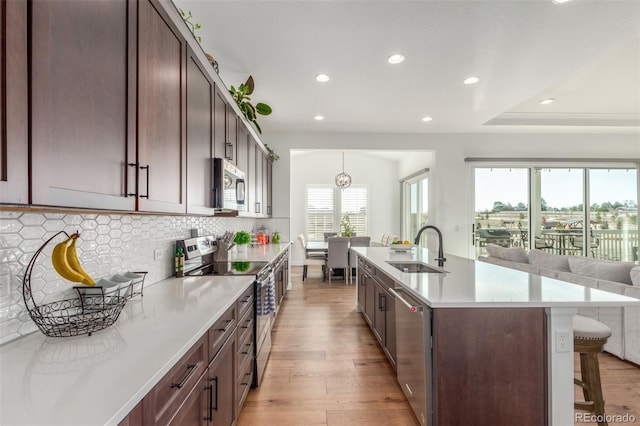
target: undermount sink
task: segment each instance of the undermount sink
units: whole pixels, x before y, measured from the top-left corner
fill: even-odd
[[[387,261],[388,264],[396,268],[402,272],[409,273],[443,273],[447,271],[437,269],[425,263],[417,261],[397,261],[391,262]]]

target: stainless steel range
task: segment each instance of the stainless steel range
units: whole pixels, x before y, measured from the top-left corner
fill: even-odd
[[[271,349],[271,332],[277,310],[277,298],[275,294],[275,278],[272,265],[268,262],[262,261],[233,261],[229,260],[228,250],[233,246],[229,241],[230,238],[207,236],[176,241],[176,248],[181,247],[185,255],[185,276],[220,275],[254,275],[254,298],[255,302],[254,311],[255,316],[254,343],[254,380],[253,387],[257,387],[261,382]]]

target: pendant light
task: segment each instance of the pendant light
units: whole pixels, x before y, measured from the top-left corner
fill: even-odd
[[[335,178],[335,183],[338,188],[343,189],[348,188],[351,184],[351,180],[352,182],[351,176],[344,171],[344,150],[342,153],[342,172],[336,175]]]

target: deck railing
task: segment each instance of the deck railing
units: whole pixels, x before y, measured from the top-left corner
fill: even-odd
[[[591,230],[591,239],[592,245],[587,250],[586,256],[606,260],[638,262],[640,254],[639,243],[639,235],[638,230]],[[571,237],[577,237],[581,236],[579,230],[554,231],[550,230],[548,231],[542,231],[542,236],[554,240],[553,247],[545,250],[554,253],[572,255],[583,255],[582,250],[580,247],[571,243]],[[522,246],[521,239],[521,231],[509,229],[511,236],[511,240],[497,241],[483,241],[484,239],[476,235],[476,256],[486,254],[485,242],[490,242],[504,246]],[[562,243],[559,242],[563,239]]]
[[[599,240],[597,246],[592,249],[595,258],[621,261],[638,261],[638,249],[639,243],[638,234],[638,230],[592,230],[594,242],[596,237]]]

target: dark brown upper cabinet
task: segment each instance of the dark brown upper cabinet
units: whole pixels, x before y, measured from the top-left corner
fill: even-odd
[[[27,10],[26,1],[1,1],[0,6],[0,51],[1,55],[0,66],[0,203],[23,204],[29,204],[28,169],[28,134],[27,119],[28,115],[27,54],[27,34],[25,30],[27,19]]]
[[[186,107],[182,101],[185,97],[186,87],[184,76],[186,65],[186,43],[179,31],[164,9],[155,1],[143,0],[138,2],[138,41],[137,50],[138,64],[137,143],[138,153],[137,164],[131,168],[136,169],[138,209],[144,211],[156,211],[182,213],[186,213],[186,162],[185,125]]]
[[[126,164],[136,149],[131,117],[135,117],[131,109],[136,103],[129,86],[134,76],[130,46],[134,45],[129,38],[136,2],[114,0],[110,1],[34,1],[28,3],[31,24],[28,30],[30,35],[30,112],[31,176],[32,204],[74,207],[103,208],[118,210],[134,210],[136,198],[126,197],[128,183],[132,179]]]
[[[245,126],[238,124],[237,150],[236,148],[237,158],[236,164],[239,169],[246,173],[248,172],[248,152],[250,144],[249,141],[249,134]]]
[[[212,169],[213,145],[213,104],[214,84],[208,76],[203,65],[192,50],[188,48],[186,76],[187,83],[186,104],[186,113],[187,169],[187,213],[200,214],[214,214],[213,203]]]
[[[232,107],[228,103],[222,90],[227,90],[216,85],[214,120],[214,156],[217,158],[222,158],[226,159],[235,165],[237,160],[237,133],[238,119]]]
[[[248,123],[239,116],[229,93],[210,66],[172,4],[165,0],[121,0],[99,1],[73,0],[47,1],[14,0],[0,2],[1,59],[0,64],[0,203],[112,210],[200,214],[212,214],[212,157],[226,158],[248,174],[249,213],[258,217],[269,213],[271,195],[262,188],[263,182],[270,179],[271,167],[263,158],[264,152]]]

